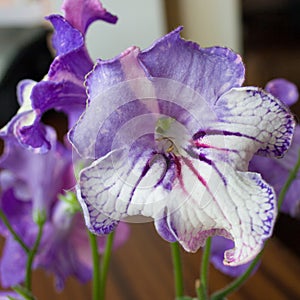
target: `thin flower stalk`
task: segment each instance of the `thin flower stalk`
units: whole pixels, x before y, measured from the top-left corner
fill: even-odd
[[[171,249],[172,258],[174,275],[175,292],[176,298],[179,298],[183,296],[184,294],[183,277],[182,270],[182,266],[180,254],[180,249],[178,241],[173,243],[170,243]]]
[[[32,249],[29,251],[28,256],[26,268],[26,273],[25,286],[28,291],[31,291],[32,289],[31,284],[32,286],[32,266],[34,259],[39,247],[41,240],[43,232],[43,229],[45,222],[40,222],[42,223],[38,223],[38,232],[37,237]]]
[[[105,248],[102,258],[101,266],[100,283],[100,300],[104,300],[105,299],[106,285],[107,278],[109,267],[111,256],[113,246],[114,236],[114,231],[107,236]]]
[[[0,217],[3,222],[16,241],[17,241],[27,254],[28,252],[29,254],[30,250],[27,246],[23,241],[22,239],[15,231],[12,227],[9,221],[6,216],[2,210],[0,210]]]
[[[208,298],[208,274],[209,262],[211,246],[211,237],[207,238],[207,239],[205,247],[203,253],[201,266],[200,285],[198,289],[198,293],[199,297],[200,300],[207,300]]]
[[[100,259],[98,249],[97,239],[95,235],[89,232],[89,237],[92,255],[93,265],[93,281],[92,285],[93,291],[93,300],[97,300],[100,299]]]

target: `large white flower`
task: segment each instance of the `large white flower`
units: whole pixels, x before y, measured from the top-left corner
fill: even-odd
[[[171,242],[179,241],[187,251],[195,251],[202,246],[208,236],[221,235],[234,240],[235,248],[225,252],[225,264],[236,265],[249,261],[261,250],[265,239],[271,235],[277,211],[274,191],[258,174],[247,171],[249,161],[255,153],[280,157],[290,145],[294,126],[294,120],[287,107],[270,94],[253,87],[241,87],[244,79],[244,67],[240,57],[227,48],[215,47],[202,49],[198,45],[179,38],[180,27],[158,41],[149,49],[145,51],[132,47],[111,61],[98,61],[86,82],[89,99],[87,109],[70,133],[69,138],[79,154],[94,161],[90,166],[82,170],[78,186],[78,194],[84,211],[87,226],[95,233],[104,234],[113,230],[120,220],[129,216],[140,215],[154,218],[156,229],[162,237]]]

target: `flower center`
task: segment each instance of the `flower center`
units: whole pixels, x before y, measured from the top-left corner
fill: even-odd
[[[181,152],[184,146],[188,140],[188,136],[186,128],[180,123],[173,118],[169,117],[162,117],[156,122],[155,133],[155,140],[157,144],[158,150],[161,153],[165,153],[167,154],[172,153],[178,156],[181,156]]]

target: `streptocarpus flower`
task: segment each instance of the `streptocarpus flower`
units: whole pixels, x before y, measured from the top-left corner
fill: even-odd
[[[19,142],[25,147],[41,153],[48,151],[52,145],[47,139],[43,125],[40,123],[43,113],[51,109],[55,109],[67,113],[70,128],[78,118],[85,108],[86,98],[85,88],[83,84],[85,76],[93,67],[93,63],[87,51],[85,44],[85,35],[88,28],[91,23],[96,20],[102,20],[111,23],[116,23],[117,18],[105,10],[99,0],[83,0],[77,1],[74,5],[74,1],[65,0],[63,4],[63,9],[65,12],[65,18],[59,15],[52,15],[47,18],[54,26],[55,32],[53,39],[53,46],[56,51],[56,57],[51,65],[48,73],[42,81],[38,83],[30,80],[23,81],[19,84],[18,91],[18,98],[21,106],[16,115],[0,132],[1,136],[10,135],[16,136]]]
[[[244,79],[244,67],[240,57],[227,48],[215,47],[202,49],[197,44],[180,39],[179,28],[158,41],[149,50],[141,51],[135,47],[130,48],[115,59],[107,61],[99,61],[87,78],[88,108],[70,133],[69,138],[82,157],[93,158],[94,162],[80,173],[78,193],[85,216],[86,224],[91,231],[102,234],[112,231],[121,219],[136,215],[142,215],[154,218],[157,231],[165,239],[171,242],[178,241],[188,251],[195,251],[202,246],[208,236],[222,235],[234,241],[236,248],[226,251],[224,262],[229,265],[237,265],[250,261],[261,249],[265,239],[271,235],[276,215],[276,198],[273,190],[258,174],[247,171],[249,161],[256,152],[272,156],[281,156],[290,145],[294,126],[294,121],[287,107],[274,97],[260,89],[252,87],[241,87]]]
[[[57,290],[63,289],[65,279],[69,276],[74,276],[83,283],[92,278],[92,270],[91,253],[83,217],[81,213],[73,209],[71,205],[58,199],[73,187],[75,181],[71,157],[71,150],[63,146],[53,138],[50,138],[52,148],[45,154],[36,154],[24,148],[14,140],[6,140],[3,160],[1,166],[6,168],[0,172],[0,184],[1,190],[0,207],[7,217],[11,225],[28,247],[33,247],[39,229],[31,216],[43,211],[47,217],[47,221],[44,226],[42,239],[34,264],[33,268],[42,268],[55,275]],[[0,234],[6,238],[0,265],[1,284],[5,287],[11,287],[24,281],[27,257],[25,252],[4,225],[0,221]],[[115,247],[124,243],[128,236],[128,226],[123,223],[117,232],[115,242]],[[99,249],[102,252],[106,237],[98,237]],[[47,127],[47,132],[53,134],[53,130]]]

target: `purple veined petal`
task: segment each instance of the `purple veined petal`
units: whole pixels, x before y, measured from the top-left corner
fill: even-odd
[[[152,77],[159,77],[166,78],[183,83],[196,91],[206,100],[213,104],[218,98],[221,95],[232,88],[241,86],[244,80],[244,67],[240,56],[229,49],[220,47],[202,48],[197,44],[192,42],[186,41],[180,37],[181,26],[175,30],[159,40],[147,50],[141,52],[138,58]]]
[[[169,117],[184,125],[191,136],[209,121],[216,120],[216,116],[205,100],[200,94],[180,82],[164,78],[157,78],[149,77],[137,60],[139,49],[135,48],[130,48],[119,57],[113,60],[107,61],[98,61],[92,72],[88,76],[86,81],[89,98],[88,106],[85,112],[76,125],[71,130],[69,136],[70,140],[81,156],[91,158],[97,158],[104,155],[114,149],[113,144],[116,139],[116,134],[126,125],[128,131],[134,131],[141,126],[148,132],[154,132],[157,120],[163,117]],[[128,128],[130,121],[132,128]],[[140,124],[136,124],[141,120]]]
[[[299,95],[298,90],[296,85],[289,81],[285,79],[281,78],[277,78],[277,79],[270,80],[265,87],[265,90],[270,93],[275,97],[279,99],[285,103],[286,105],[290,106],[297,102]]]
[[[214,267],[223,273],[232,277],[237,277],[242,275],[248,268],[251,263],[252,262],[249,262],[245,264],[233,267],[234,266],[228,266],[223,264],[224,257],[224,253],[225,251],[234,247],[234,244],[232,240],[224,238],[225,237],[220,236],[216,236],[212,238],[210,262],[214,265]],[[252,274],[258,269],[259,265],[258,263],[255,269],[252,273]]]
[[[98,0],[79,0],[75,2],[71,0],[65,0],[62,6],[62,8],[65,13],[65,19],[75,28],[79,30],[83,34],[85,34],[89,26],[93,21],[98,20],[102,20],[114,24],[117,22],[117,17],[108,12],[104,7],[103,9],[102,3]]]
[[[235,247],[225,252],[223,263],[230,266],[235,266],[246,263],[252,259],[259,253],[263,246],[265,240],[271,235],[276,216],[276,202],[274,193],[271,187],[264,182],[258,174],[234,171],[231,167],[226,166],[225,178],[219,174],[216,169],[211,171],[211,174],[205,174],[205,166],[196,162],[192,162],[193,168],[189,163],[181,167],[183,186],[189,189],[187,194],[182,188],[177,188],[172,191],[172,201],[168,207],[168,213],[164,215],[164,224],[174,236],[182,245],[186,251],[194,252],[204,245],[205,241],[208,236],[220,235],[233,240]],[[192,180],[194,181],[192,186],[189,185]],[[198,179],[198,185],[195,179]]]
[[[168,194],[169,183],[168,180],[171,179],[173,171],[168,171],[165,159],[162,154],[153,154],[151,149],[144,149],[138,145],[132,149],[131,154],[125,149],[121,149],[115,150],[91,164],[91,166],[81,170],[78,194],[78,198],[82,206],[87,227],[92,231],[99,234],[104,234],[108,233],[116,227],[121,219],[130,216],[141,214],[145,216],[151,216],[158,213],[163,209],[161,200]],[[99,189],[92,188],[96,182]],[[103,202],[104,196],[108,200]],[[174,166],[170,168],[174,170]],[[155,207],[152,203],[155,202]]]
[[[96,161],[90,166],[82,170],[80,177],[78,197],[82,205],[87,226],[92,231],[99,234],[106,234],[113,230],[120,220],[129,216],[140,215],[155,218],[157,231],[165,238],[170,241],[178,240],[187,251],[196,251],[202,246],[209,235],[223,235],[235,241],[235,250],[226,251],[225,263],[229,265],[236,265],[244,263],[250,260],[261,250],[264,240],[271,235],[276,213],[276,203],[273,189],[260,179],[259,174],[237,172],[230,165],[214,164],[210,162],[189,157],[177,157],[170,155],[154,153],[149,150],[139,151],[134,150],[135,155],[120,149],[112,152]]]
[[[205,134],[195,141],[199,149],[204,147],[203,151],[209,151],[212,159],[230,159],[233,164],[240,170],[247,170],[248,164],[254,153],[258,153],[264,155],[281,157],[290,145],[292,139],[295,122],[287,107],[280,101],[272,96],[258,89],[250,87],[233,89],[224,95],[216,102],[214,110],[218,118],[216,123],[208,124],[207,129],[203,131]]]

